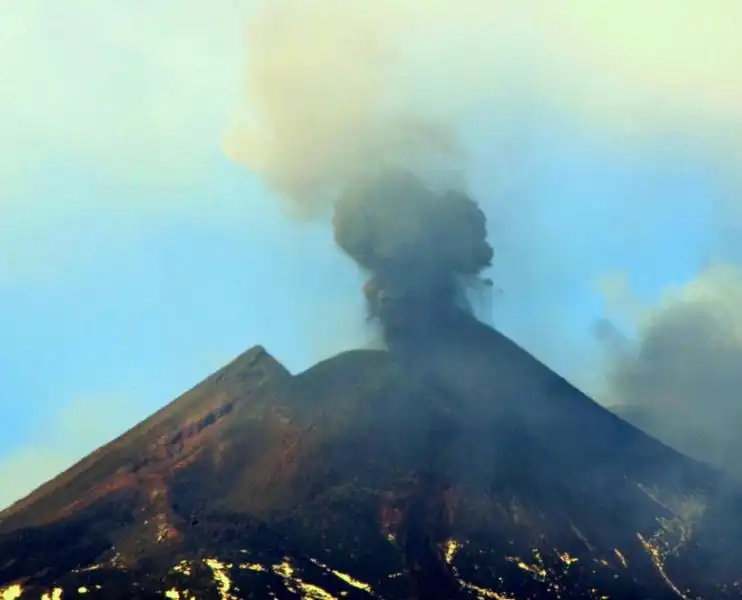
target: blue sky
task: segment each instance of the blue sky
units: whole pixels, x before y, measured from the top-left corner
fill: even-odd
[[[11,115],[17,150],[0,171],[0,333],[0,423],[0,505],[8,503],[146,416],[250,346],[261,343],[295,372],[334,352],[365,343],[360,274],[335,249],[326,223],[300,224],[288,218],[258,175],[228,159],[219,147],[231,105],[239,95],[243,53],[239,22],[247,16],[246,3],[218,0],[219,11],[188,3],[182,12],[165,2],[122,4],[110,16],[83,2],[63,16],[34,2],[16,10],[15,49],[36,52],[28,59],[36,69],[18,66],[14,97],[0,97],[0,109]],[[718,207],[725,202],[718,158],[694,137],[674,135],[671,128],[648,140],[617,142],[577,110],[570,114],[543,104],[496,113],[474,111],[461,125],[471,161],[467,179],[489,216],[496,256],[492,275],[503,290],[493,308],[496,325],[564,375],[587,389],[598,389],[602,378],[600,348],[590,332],[595,319],[604,314],[604,297],[595,286],[602,277],[625,274],[637,301],[651,306],[666,287],[692,281],[706,261],[719,259]],[[56,26],[78,41],[65,57],[43,36]],[[98,31],[98,37],[75,36],[77,30]],[[99,56],[86,55],[100,43]]]

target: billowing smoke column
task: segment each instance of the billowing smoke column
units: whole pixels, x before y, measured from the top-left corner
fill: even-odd
[[[257,7],[249,23],[246,107],[225,140],[225,151],[261,177],[291,215],[301,220],[321,219],[334,209],[334,234],[337,245],[371,276],[365,288],[370,317],[381,326],[386,342],[412,341],[452,324],[458,318],[477,315],[466,302],[487,297],[491,284],[480,276],[494,256],[486,237],[486,218],[475,201],[460,191],[435,191],[426,184],[435,182],[435,190],[462,190],[468,161],[459,139],[460,108],[483,97],[480,86],[487,78],[458,78],[454,87],[446,77],[441,78],[439,57],[426,55],[432,41],[446,50],[451,65],[472,54],[465,49],[482,2],[461,11],[459,3],[448,2],[436,7],[420,0],[353,2],[338,0],[276,0]]]
[[[487,282],[479,276],[492,263],[493,251],[487,240],[486,217],[474,200],[460,192],[450,191],[440,194],[429,189],[420,178],[407,171],[389,171],[381,175],[364,179],[348,187],[336,203],[333,221],[335,241],[359,266],[370,273],[371,277],[365,287],[370,316],[380,322],[388,343],[421,341],[431,330],[448,327],[469,311],[465,292],[475,282]]]

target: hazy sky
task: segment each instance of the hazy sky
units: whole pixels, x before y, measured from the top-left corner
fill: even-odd
[[[105,4],[91,0],[0,0],[0,141],[0,424],[0,505],[7,504],[144,417],[248,347],[260,343],[294,371],[365,339],[360,275],[334,248],[329,230],[321,220],[308,225],[292,221],[259,176],[227,158],[221,143],[238,116],[244,119],[245,60],[249,60],[246,27],[258,3],[236,0],[130,0]],[[493,308],[496,325],[580,387],[599,394],[604,386],[603,349],[593,335],[593,324],[608,311],[630,338],[636,332],[629,304],[650,312],[667,287],[693,282],[710,262],[736,263],[739,187],[733,176],[742,144],[742,46],[734,26],[742,16],[737,0],[675,1],[600,3],[576,0],[562,10],[550,2],[535,2],[527,9],[496,0],[405,0],[396,4],[378,0],[376,26],[407,34],[408,22],[426,22],[415,31],[404,98],[412,105],[453,112],[469,159],[466,179],[489,215],[496,258],[492,275],[503,291]],[[352,31],[355,22],[347,8],[365,4],[309,1]],[[346,56],[336,64],[340,80],[353,59]]]

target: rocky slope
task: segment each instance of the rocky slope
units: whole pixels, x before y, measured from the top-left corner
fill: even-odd
[[[294,377],[260,347],[253,348],[130,431],[0,514],[0,597],[4,599],[89,597],[96,598],[411,598],[588,599],[739,598],[742,593],[742,493],[712,469],[676,453],[600,407],[497,332],[473,325],[430,345],[425,357],[405,362],[384,351],[347,351]]]

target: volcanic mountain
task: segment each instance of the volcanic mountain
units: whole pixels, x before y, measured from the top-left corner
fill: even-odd
[[[739,598],[742,594],[742,492],[718,472],[667,447],[602,408],[495,330],[471,322],[430,343],[424,356],[412,359],[382,350],[347,351],[294,376],[259,346],[251,349],[164,408],[0,514],[0,598],[222,598],[404,599],[408,598],[589,599]]]

